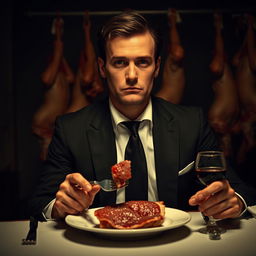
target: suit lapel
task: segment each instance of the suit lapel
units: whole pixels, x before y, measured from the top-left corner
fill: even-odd
[[[88,130],[87,129],[87,134],[90,146],[93,165],[95,172],[95,176],[96,180],[100,180],[110,178],[111,180],[111,166],[116,163],[117,159],[116,152],[115,139],[112,124],[108,101],[104,101],[95,112],[95,116]],[[116,197],[116,192],[105,192],[101,190],[99,195],[101,204],[106,204],[104,205],[115,203]]]
[[[155,162],[158,192],[159,200],[163,200],[167,206],[172,207],[177,207],[178,200],[177,199],[178,176],[179,158],[179,133],[178,124],[174,117],[162,106],[158,102],[152,101],[153,105],[153,137],[155,157]]]

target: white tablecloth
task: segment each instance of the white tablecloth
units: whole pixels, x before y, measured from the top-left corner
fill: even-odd
[[[64,223],[59,223],[52,221],[39,223],[38,230],[38,241],[36,246],[27,246],[21,245],[21,240],[25,237],[28,230],[29,221],[20,221],[0,222],[0,255],[3,256],[61,256],[110,256],[163,256],[168,255],[181,256],[185,255],[194,256],[256,256],[256,218],[220,221],[227,228],[227,232],[222,235],[222,239],[215,241],[209,240],[207,236],[197,231],[205,225],[199,212],[191,212],[192,219],[189,223],[181,227],[167,231],[156,236],[147,239],[134,241],[124,241],[110,240],[95,235],[89,232],[70,227]]]

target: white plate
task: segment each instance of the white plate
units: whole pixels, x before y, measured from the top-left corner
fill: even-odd
[[[96,234],[108,237],[117,238],[131,238],[140,237],[151,236],[164,231],[182,226],[189,222],[191,218],[190,214],[181,210],[165,207],[165,219],[162,225],[158,227],[149,228],[133,229],[124,230],[120,229],[107,229],[99,228],[99,223],[98,219],[94,215],[94,211],[100,208],[90,209],[88,210],[85,215],[81,216],[70,215],[66,216],[65,220],[67,224],[75,228],[95,233]]]

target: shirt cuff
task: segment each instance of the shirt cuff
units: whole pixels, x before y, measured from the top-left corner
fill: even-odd
[[[56,199],[51,200],[53,201],[49,201],[51,202],[47,204],[43,210],[42,215],[43,213],[43,215],[47,221],[50,220],[54,220],[51,216],[52,212],[52,209]]]
[[[244,210],[242,212],[239,216],[240,217],[246,212],[248,207],[246,202],[242,196],[236,192],[234,193],[240,198],[244,205]]]

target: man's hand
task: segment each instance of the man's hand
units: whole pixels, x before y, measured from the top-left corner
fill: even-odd
[[[244,205],[241,199],[237,196],[227,180],[220,181],[215,181],[205,188],[199,191],[189,199],[189,204],[192,206],[198,205],[200,210],[204,215],[208,216],[212,216],[217,219],[234,218],[239,216],[244,209]]]
[[[67,175],[63,183],[61,183],[58,191],[56,194],[56,200],[53,206],[52,217],[57,219],[62,218],[69,214],[77,214],[88,208],[93,202],[95,195],[101,190],[99,185],[92,185],[79,173],[73,173]]]

